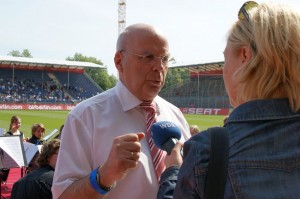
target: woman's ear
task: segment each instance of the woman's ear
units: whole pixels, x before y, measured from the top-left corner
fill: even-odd
[[[242,64],[248,63],[252,58],[252,55],[251,48],[250,48],[246,46],[244,47],[242,47],[241,52],[242,60]]]
[[[119,71],[120,74],[123,70],[122,63],[122,55],[120,51],[117,51],[115,54],[114,59],[116,69]]]

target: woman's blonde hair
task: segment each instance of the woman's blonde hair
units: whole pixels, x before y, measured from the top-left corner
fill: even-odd
[[[200,130],[198,126],[199,125],[190,125],[190,131],[191,135],[194,135],[200,132]]]
[[[252,54],[252,60],[235,72],[234,76],[239,82],[238,89],[238,101],[247,101],[255,99],[267,99],[285,97],[289,99],[291,108],[295,111],[300,110],[300,16],[299,12],[284,4],[262,3],[248,11],[249,19],[239,20],[234,24],[229,32],[228,39],[228,44],[238,50],[245,46],[250,47]]]

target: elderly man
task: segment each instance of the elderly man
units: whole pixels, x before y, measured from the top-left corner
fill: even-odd
[[[62,136],[62,147],[59,155],[57,168],[52,189],[54,198],[97,198],[152,199],[156,197],[160,175],[165,168],[164,163],[165,153],[154,146],[148,130],[154,121],[171,121],[179,127],[183,135],[181,140],[186,140],[190,136],[189,127],[181,111],[176,107],[158,96],[159,92],[164,84],[169,62],[169,48],[167,40],[159,30],[147,24],[136,24],[127,27],[118,39],[114,60],[120,79],[115,87],[78,104],[68,115]]]

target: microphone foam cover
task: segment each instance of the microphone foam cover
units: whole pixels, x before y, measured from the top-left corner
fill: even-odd
[[[150,129],[151,131],[151,138],[153,139],[154,143],[158,148],[163,149],[163,145],[171,138],[175,138],[179,140],[180,140],[181,136],[182,136],[181,131],[177,125],[171,122],[167,121],[160,121],[153,124]]]

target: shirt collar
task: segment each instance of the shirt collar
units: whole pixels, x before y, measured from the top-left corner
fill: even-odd
[[[116,85],[116,92],[120,102],[123,110],[124,112],[134,108],[138,106],[143,102],[140,100],[130,92],[127,88],[122,82],[123,81],[119,80]],[[156,102],[158,98],[158,96],[156,96],[153,101],[157,104]],[[158,110],[158,107],[157,108]]]

